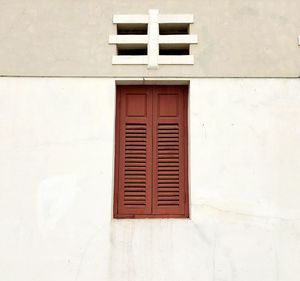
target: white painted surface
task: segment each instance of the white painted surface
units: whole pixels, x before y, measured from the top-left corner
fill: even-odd
[[[148,69],[157,69],[158,67],[159,46],[158,40],[159,34],[159,26],[158,19],[159,11],[156,9],[150,9],[149,12],[148,33],[148,37],[149,37],[147,49],[148,55]]]
[[[151,10],[153,11],[157,9],[149,9],[149,14],[145,14],[125,15],[126,14],[118,15],[114,15],[113,18],[113,23],[117,24],[120,23],[148,23],[149,19],[149,15]],[[158,15],[157,19],[159,23],[192,23],[194,22],[194,18],[192,14],[162,14]]]
[[[300,190],[300,131],[298,126],[300,119],[300,81],[296,79],[200,79],[190,80],[190,163],[191,219],[181,220],[112,220],[112,198],[115,83],[114,79],[68,79],[0,78],[0,89],[0,280],[11,281],[55,281],[59,280],[70,281],[161,281],[165,280],[180,281],[244,281],[263,280],[298,281],[300,274]]]
[[[170,55],[160,55],[158,58],[159,65],[160,64],[170,64],[168,65],[175,64],[179,64],[177,65],[184,64],[192,64],[194,63],[194,59],[193,55],[182,55],[178,56]]]
[[[170,44],[193,44],[197,43],[197,35],[160,35],[158,39],[159,43]]]
[[[144,55],[138,56],[130,56],[124,55],[120,56],[114,55],[112,58],[112,64],[122,64],[127,65],[134,64],[138,65],[139,64],[143,65],[148,64],[148,56],[142,56]]]
[[[112,44],[147,44],[148,42],[148,36],[146,35],[110,35],[109,38],[109,43]]]
[[[194,59],[192,55],[180,56],[182,55],[164,56],[159,56],[159,44],[197,44],[197,35],[159,35],[159,23],[193,23],[193,15],[160,15],[158,9],[149,9],[148,14],[148,18],[147,35],[109,35],[109,44],[139,44],[137,43],[147,44],[147,56],[122,56],[114,55],[112,58],[112,65],[119,64],[125,65],[138,64],[148,64],[148,69],[157,70],[160,63],[161,64],[167,65],[178,64],[194,64]],[[114,15],[113,19],[113,23],[137,23],[137,19],[141,19],[139,23],[144,23],[146,15]],[[129,20],[132,16],[132,21]],[[144,59],[147,58],[147,61]]]
[[[160,14],[158,18],[159,23],[193,23],[194,21],[194,16],[191,14]]]
[[[128,15],[122,14],[124,15],[114,15],[113,18],[113,23],[117,24],[120,23],[148,23],[148,15],[134,14],[136,15]]]

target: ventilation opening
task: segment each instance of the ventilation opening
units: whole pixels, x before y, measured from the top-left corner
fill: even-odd
[[[174,55],[178,56],[183,55],[189,55],[189,44],[160,44],[159,47],[159,55]]]
[[[124,44],[120,45],[117,45],[117,54],[120,56],[138,56],[147,55],[147,45],[145,44]]]
[[[120,35],[146,35],[147,33],[147,24],[117,24],[117,34]]]
[[[162,35],[167,35],[184,34],[189,34],[189,24],[177,23],[179,24],[160,24],[159,27],[159,34]]]

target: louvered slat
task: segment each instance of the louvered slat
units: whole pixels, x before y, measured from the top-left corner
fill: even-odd
[[[146,160],[147,162],[146,155],[146,124],[135,124],[127,123],[125,126],[125,162],[124,169],[125,167],[124,196],[124,205],[128,207],[136,207],[138,206],[145,207],[146,203]],[[129,137],[134,134],[134,138]]]
[[[179,145],[179,127],[176,123],[174,124],[158,124],[158,155],[157,159],[158,163],[158,168],[157,203],[158,206],[179,206]],[[173,166],[167,166],[161,167],[160,164],[166,162],[161,162],[161,160],[167,160],[172,159]],[[165,145],[166,141],[168,143],[172,142],[171,144]],[[167,169],[172,167],[172,171]]]

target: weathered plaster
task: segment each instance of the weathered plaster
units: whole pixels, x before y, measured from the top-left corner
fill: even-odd
[[[115,79],[25,78],[0,78],[0,84],[0,259],[0,279],[10,281],[56,280],[75,281],[156,281],[171,280],[244,281],[263,280],[298,281],[300,274],[300,207],[299,197],[300,167],[299,160],[300,82],[296,79],[192,79],[190,83],[190,110],[189,114],[191,219],[137,220],[112,220],[113,162],[114,136]]]

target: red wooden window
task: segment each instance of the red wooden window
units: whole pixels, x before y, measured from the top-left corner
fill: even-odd
[[[187,144],[187,86],[117,86],[116,140],[114,211],[114,217],[118,218],[183,217],[188,217],[188,211]]]

